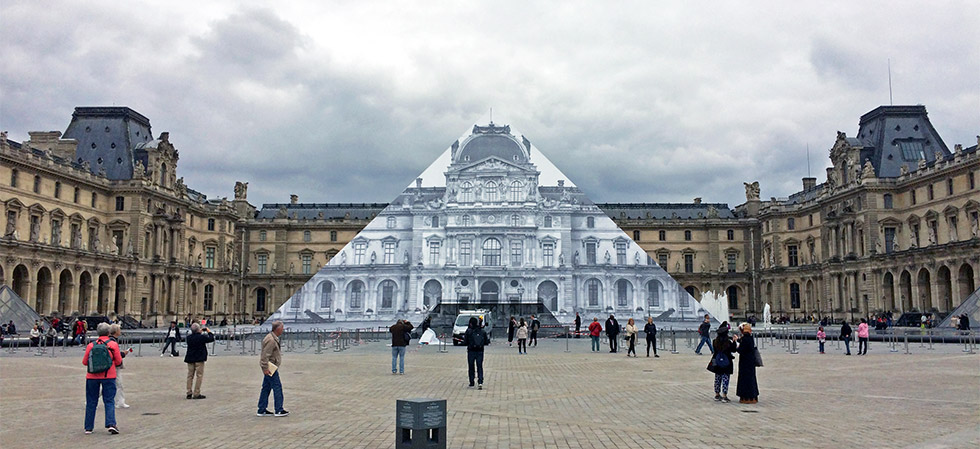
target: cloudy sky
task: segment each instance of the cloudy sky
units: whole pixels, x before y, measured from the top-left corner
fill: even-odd
[[[386,202],[393,198],[473,123],[495,122],[513,124],[596,202],[684,202],[696,196],[734,206],[744,201],[743,181],[760,180],[763,198],[796,192],[807,169],[806,146],[810,147],[812,171],[820,180],[837,130],[854,135],[860,115],[889,101],[887,64],[890,57],[895,104],[924,104],[946,144],[974,144],[980,131],[980,11],[979,2],[751,2],[687,2],[660,6],[650,2],[419,2],[383,1],[256,2],[244,1],[153,2],[127,1],[47,2],[4,0],[0,5],[0,128],[22,141],[30,130],[64,130],[76,105],[126,105],[149,117],[155,134],[168,130],[181,155],[178,173],[193,188],[214,197],[232,196],[234,180],[248,180],[251,203],[286,202],[291,192],[306,202]]]

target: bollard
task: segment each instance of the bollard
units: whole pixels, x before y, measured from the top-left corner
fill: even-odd
[[[906,356],[910,354],[908,340],[908,333],[903,331],[903,334],[904,342]]]
[[[690,332],[689,331],[685,331],[685,334],[687,338],[687,346],[689,349],[693,348],[692,337]]]
[[[246,353],[245,342],[246,338],[243,337],[240,341],[241,343],[241,350],[240,355],[245,355]]]
[[[929,332],[929,344],[927,349],[930,350],[934,350],[933,343],[933,332],[931,329]]]
[[[968,353],[972,353],[972,347],[970,343],[970,339],[971,335],[969,335],[973,332],[968,331],[968,332],[964,334],[963,338],[964,348],[961,352]]]
[[[255,339],[251,339],[251,355],[255,355],[257,354],[256,350],[257,342]]]
[[[570,352],[569,345],[569,340],[571,331],[570,328],[566,328],[566,336],[565,340],[566,342],[566,346],[565,353],[569,353]]]
[[[677,332],[672,329],[671,330],[671,351],[669,351],[673,354],[678,354],[676,342],[676,333]]]
[[[794,331],[791,338],[792,342],[792,348],[790,352],[792,354],[798,354],[799,352],[797,346],[797,339],[798,341],[797,333]]]
[[[321,354],[322,352],[322,336],[318,331],[316,335],[317,337],[317,348],[315,352],[317,354]]]
[[[898,348],[897,347],[897,336],[893,331],[890,335],[890,341],[891,345],[890,352],[893,353],[899,352]]]

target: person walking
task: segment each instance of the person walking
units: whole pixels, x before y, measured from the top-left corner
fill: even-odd
[[[207,397],[201,394],[201,387],[203,380],[205,363],[208,357],[207,344],[215,341],[213,333],[207,328],[197,322],[193,322],[190,326],[191,333],[186,337],[187,345],[187,349],[184,361],[188,366],[186,397],[188,399],[204,399]]]
[[[164,338],[165,343],[161,354],[161,358],[165,355],[169,346],[171,350],[171,357],[175,357],[179,355],[176,349],[176,343],[182,340],[181,333],[176,321],[171,321],[170,326],[167,331]]]
[[[821,325],[818,329],[816,336],[818,341],[819,347],[819,354],[825,354],[825,350],[826,334],[823,327]]]
[[[121,370],[124,369],[124,364],[120,364],[117,368],[115,383],[116,387],[116,392],[114,400],[116,408],[130,408],[130,406],[126,403],[124,394],[123,385],[121,378]],[[112,324],[110,327],[110,339],[118,345],[122,333],[120,324]],[[126,351],[120,349],[120,356],[124,359],[127,355],[127,354],[132,352],[132,348]]]
[[[489,339],[486,333],[483,329],[478,318],[474,316],[469,319],[468,326],[463,338],[465,344],[467,348],[467,356],[469,388],[474,388],[475,373],[478,381],[478,389],[482,390],[484,382],[484,371],[483,367],[484,353],[484,348],[487,344]]]
[[[637,357],[635,348],[635,344],[638,330],[632,317],[628,319],[625,331],[626,333],[626,340],[629,342],[627,356],[629,358],[631,353],[634,358]]]
[[[851,355],[849,343],[850,345],[852,330],[849,324],[845,321],[844,321],[841,328],[840,333],[840,337],[844,342],[846,351],[845,355]]]
[[[647,348],[646,347],[647,357],[650,357],[650,350],[652,346],[654,354],[655,359],[660,357],[657,353],[656,341],[657,329],[652,317],[648,317],[647,322],[644,328],[644,332],[646,336]]]
[[[406,320],[399,319],[396,323],[389,328],[392,337],[391,348],[392,360],[391,364],[392,374],[404,374],[405,366],[405,357],[410,338],[410,333],[414,327],[411,323]]]
[[[703,345],[707,343],[709,351],[713,353],[715,352],[712,346],[710,335],[710,316],[707,314],[705,314],[703,322],[699,325],[698,332],[700,336],[700,341],[695,351],[696,354],[701,355],[701,349]]]
[[[727,395],[730,381],[730,377],[734,371],[734,365],[736,346],[735,339],[729,335],[729,327],[726,321],[717,329],[717,335],[713,345],[714,350],[712,359],[709,365],[710,370],[715,374],[714,383],[715,401],[726,402],[730,402]]]
[[[530,334],[528,343],[533,345],[535,348],[537,345],[537,335],[540,328],[541,324],[535,315],[531,315]]]
[[[516,321],[515,317],[511,316],[508,326],[508,342],[509,346],[512,346],[517,325],[517,321]]]
[[[581,318],[578,312],[576,312],[575,323],[575,338],[579,338],[580,331],[581,327]]]
[[[758,402],[759,393],[756,375],[756,359],[755,354],[756,348],[752,334],[752,327],[747,323],[743,323],[740,328],[743,335],[738,339],[737,351],[739,356],[738,364],[739,370],[737,381],[736,395],[740,398],[739,403],[754,404]]]
[[[861,318],[861,322],[858,326],[857,334],[859,341],[859,350],[858,355],[866,355],[867,353],[869,338],[869,326],[867,321],[865,318]]]
[[[81,363],[87,367],[86,382],[86,405],[84,421],[84,430],[86,434],[92,434],[94,426],[95,414],[98,404],[99,395],[101,394],[105,410],[105,426],[110,434],[119,434],[115,417],[116,367],[122,364],[122,357],[117,343],[109,339],[110,325],[106,323],[101,323],[96,327],[98,338],[87,346]]]
[[[257,416],[264,417],[274,416],[279,417],[289,416],[289,412],[282,407],[284,401],[280,376],[281,358],[281,346],[280,337],[284,330],[283,322],[277,320],[272,323],[272,331],[263,338],[259,363],[264,375],[259,399]],[[273,395],[275,409],[275,413],[268,411],[268,398],[270,391]]]
[[[614,315],[610,314],[609,318],[606,320],[605,327],[606,334],[608,339],[609,339],[610,353],[616,353],[618,350],[618,343],[617,338],[620,331],[620,326]]]
[[[524,319],[525,318],[521,318],[519,323],[516,329],[515,334],[518,344],[519,354],[526,354],[527,340],[529,331]]]
[[[598,322],[598,318],[594,317],[588,328],[592,344],[591,348],[593,352],[600,352],[600,338],[602,330],[602,325]]]

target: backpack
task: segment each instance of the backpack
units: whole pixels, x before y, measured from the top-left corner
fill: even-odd
[[[97,340],[99,341],[94,342],[89,354],[88,366],[87,373],[106,373],[111,368],[113,361],[108,347],[105,341]]]
[[[468,348],[471,349],[481,349],[485,344],[485,334],[482,330],[476,329],[470,334],[470,342]]]
[[[713,359],[714,365],[719,368],[725,369],[729,366],[730,361],[726,354],[720,351],[717,351]]]

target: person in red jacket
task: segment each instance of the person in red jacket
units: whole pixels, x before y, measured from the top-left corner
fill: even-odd
[[[90,355],[95,345],[105,345],[111,358],[111,362],[107,370],[102,372],[86,372],[86,407],[84,429],[86,434],[91,434],[94,426],[95,414],[98,404],[98,399],[101,391],[105,412],[105,426],[110,434],[119,434],[115,418],[116,367],[122,364],[122,358],[118,344],[109,338],[110,328],[109,323],[100,323],[97,327],[98,338],[87,346],[82,361],[83,365],[88,366],[90,361]]]
[[[594,317],[588,328],[589,332],[592,342],[592,351],[597,353],[600,349],[600,337],[602,330],[602,325],[598,322],[598,318]]]

